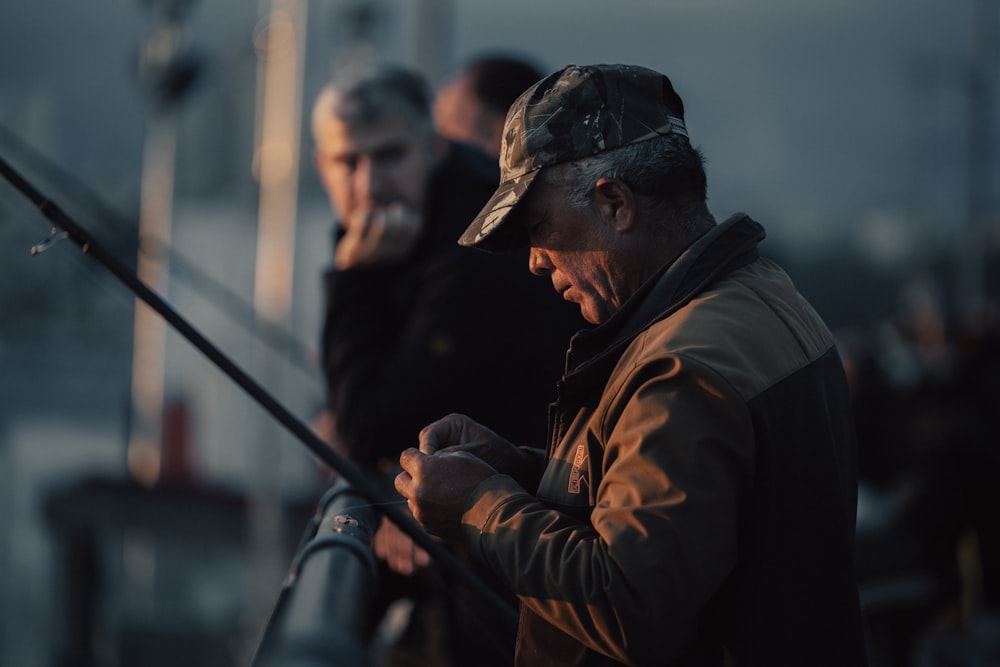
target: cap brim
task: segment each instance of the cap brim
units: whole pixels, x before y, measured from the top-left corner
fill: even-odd
[[[503,252],[517,249],[528,245],[528,237],[526,231],[508,218],[510,214],[527,193],[540,170],[535,170],[500,184],[496,191],[478,215],[464,232],[458,242],[461,246],[472,247],[493,252]]]

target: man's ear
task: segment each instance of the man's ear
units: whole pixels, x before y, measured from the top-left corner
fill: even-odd
[[[637,202],[636,195],[627,184],[617,179],[608,177],[601,177],[595,185],[593,201],[603,219],[607,221],[612,229],[619,234],[630,230],[635,223]]]

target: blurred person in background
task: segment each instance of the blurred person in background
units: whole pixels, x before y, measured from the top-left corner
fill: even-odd
[[[575,312],[522,270],[527,257],[495,257],[485,263],[476,251],[459,246],[457,238],[490,197],[498,177],[496,161],[470,146],[445,140],[436,133],[432,116],[433,90],[420,74],[398,65],[369,64],[342,71],[317,97],[312,114],[316,167],[336,215],[332,266],[325,274],[325,317],[322,332],[322,363],[327,385],[327,405],[315,427],[334,449],[366,470],[391,493],[400,451],[416,442],[421,426],[449,411],[468,412],[529,440],[545,438],[545,407],[553,399],[568,339],[583,323]],[[384,520],[375,540],[376,554],[387,566],[381,577],[384,606],[399,598],[416,600],[407,634],[386,660],[414,664],[482,664],[482,649],[465,645],[490,633],[472,623],[477,613],[464,607],[468,601],[430,592],[439,571],[429,571],[427,554],[391,523]],[[478,651],[473,663],[467,651]]]
[[[505,54],[483,54],[471,60],[439,88],[434,107],[434,115],[438,130],[443,137],[477,146],[495,159],[499,157],[504,124],[508,109],[521,93],[542,78],[543,72],[526,59]]]
[[[915,664],[979,664],[988,650],[993,661],[1000,660],[1000,640],[987,645],[969,629],[984,625],[994,637],[1000,638],[1000,531],[992,512],[1000,505],[1000,465],[995,412],[1000,390],[1000,332],[995,305],[989,305],[969,319],[952,316],[942,289],[930,276],[920,275],[904,281],[896,312],[871,330],[856,334],[852,352],[847,355],[853,370],[853,401],[858,432],[860,498],[856,549],[858,574],[874,666],[905,667]]]
[[[856,502],[856,445],[848,385],[833,335],[780,267],[758,253],[765,229],[743,213],[717,223],[708,209],[702,155],[689,142],[682,101],[666,76],[640,66],[568,66],[542,80],[516,100],[507,117],[498,190],[460,240],[463,244],[495,252],[530,246],[530,272],[551,278],[552,286],[597,328],[574,335],[550,420],[550,438],[538,442],[507,438],[465,415],[448,415],[422,430],[418,447],[403,451],[395,487],[408,498],[414,517],[433,535],[464,546],[518,596],[522,608],[515,656],[518,665],[673,665],[864,666],[867,656],[852,560]]]

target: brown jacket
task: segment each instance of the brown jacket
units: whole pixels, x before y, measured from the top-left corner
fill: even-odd
[[[502,577],[522,601],[516,662],[525,665],[587,665],[621,663],[644,665],[864,665],[865,653],[852,560],[856,500],[855,437],[844,373],[830,332],[780,268],[756,253],[765,231],[747,216],[735,216],[705,235],[602,326],[574,337],[557,402],[551,407],[548,459],[538,489],[524,490],[507,476],[495,476],[479,486],[463,518],[469,549]]]

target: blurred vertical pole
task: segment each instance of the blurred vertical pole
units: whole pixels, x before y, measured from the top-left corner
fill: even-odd
[[[293,283],[300,147],[301,104],[307,9],[307,0],[261,0],[259,21],[254,40],[258,59],[257,140],[253,168],[260,187],[253,302],[255,311],[262,320],[273,325],[286,326],[290,314]],[[266,619],[286,568],[281,522],[283,503],[281,479],[285,432],[263,412],[255,411],[252,416],[260,421],[254,431],[256,442],[249,443],[251,482],[248,519],[250,524],[252,585],[247,618],[252,640]],[[253,342],[253,366],[262,385],[275,395],[281,395],[285,360],[266,346]]]
[[[994,88],[997,75],[998,41],[1000,37],[1000,0],[974,0],[972,54],[972,61],[968,69],[968,100],[969,106],[966,211],[966,230],[961,241],[956,284],[959,316],[969,316],[982,307],[985,296],[985,260],[988,238],[986,230],[991,214],[994,187],[993,168],[993,140],[992,127],[995,122],[994,101]]]
[[[140,51],[139,76],[151,103],[145,142],[143,149],[137,260],[137,274],[140,280],[165,297],[169,296],[169,273],[165,258],[142,252],[143,241],[154,240],[170,247],[176,143],[176,105],[186,86],[186,80],[174,77],[176,61],[182,45],[181,19],[189,3],[184,0],[155,0],[150,2],[154,15],[154,24]],[[164,398],[165,340],[166,326],[161,317],[140,300],[136,300],[134,318],[133,353],[127,465],[133,479],[146,486],[154,484],[160,476],[161,458],[161,436]]]
[[[169,300],[169,267],[164,256],[143,252],[143,243],[155,241],[168,248],[171,241],[177,135],[176,124],[178,103],[195,77],[192,63],[183,61],[184,34],[182,22],[191,0],[146,0],[153,13],[153,26],[139,53],[138,77],[150,104],[145,142],[143,147],[136,273],[140,281]],[[142,300],[136,299],[134,310],[131,395],[126,463],[132,479],[143,486],[151,487],[159,481],[162,473],[166,322]],[[153,615],[156,605],[157,552],[154,542],[142,531],[127,531],[121,539],[123,575],[144,605],[142,613]]]
[[[135,303],[131,392],[132,410],[127,458],[130,474],[138,482],[149,487],[158,480],[160,467],[160,447],[159,438],[164,396],[164,368],[165,324],[160,316],[138,298]],[[155,238],[169,245],[171,236],[172,205],[176,132],[173,111],[167,111],[150,121],[143,150],[139,228],[139,245],[145,239]],[[137,277],[165,297],[169,292],[169,277],[165,257],[145,254],[139,250],[137,257]]]

